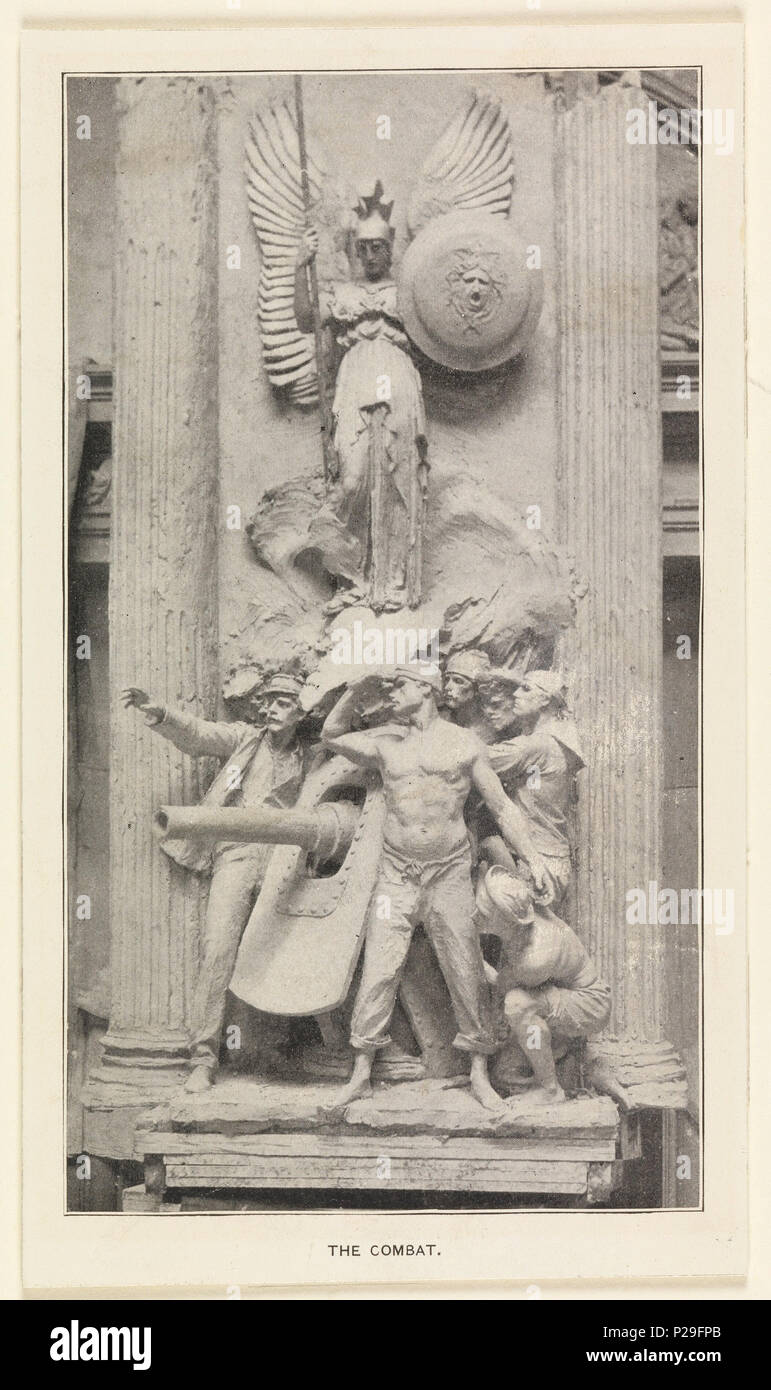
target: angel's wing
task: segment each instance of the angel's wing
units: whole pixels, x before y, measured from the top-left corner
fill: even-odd
[[[246,169],[249,206],[257,232],[261,254],[258,312],[266,371],[272,385],[285,391],[290,402],[312,406],[319,398],[313,336],[301,333],[295,318],[293,303],[296,251],[306,225],[302,191],[299,146],[295,113],[287,102],[259,113],[253,118],[246,147]],[[311,204],[318,203],[325,174],[317,156],[308,149],[308,170]]]
[[[407,217],[409,231],[412,237],[433,218],[452,211],[475,210],[506,216],[510,210],[513,181],[513,160],[511,134],[508,119],[497,100],[479,93],[471,93],[466,107],[458,112],[437,141],[423,165],[410,200]]]

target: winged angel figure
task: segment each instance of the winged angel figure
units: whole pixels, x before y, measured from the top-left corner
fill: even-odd
[[[271,383],[297,405],[325,404],[325,381],[319,382],[316,345],[322,326],[332,331],[338,364],[331,411],[327,502],[359,547],[360,571],[371,607],[377,612],[417,607],[421,599],[422,550],[429,467],[422,385],[400,311],[398,283],[393,274],[393,203],[385,201],[380,180],[369,195],[344,203],[320,152],[310,148],[302,161],[296,110],[288,102],[255,116],[247,149],[248,198],[262,253],[258,308],[265,366]],[[465,107],[456,113],[424,162],[407,208],[407,234],[412,240],[433,219],[452,212],[477,211],[506,218],[511,206],[513,167],[511,133],[507,117],[496,100],[472,92]],[[350,278],[326,281],[318,291],[314,266],[322,239],[336,222],[350,267]],[[303,161],[308,180],[303,188]]]

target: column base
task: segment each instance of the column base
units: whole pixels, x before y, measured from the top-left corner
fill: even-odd
[[[601,1037],[587,1042],[585,1066],[585,1083],[601,1093],[609,1095],[628,1110],[653,1109],[683,1110],[687,1108],[688,1098],[687,1074],[681,1059],[672,1044],[664,1040],[653,1041],[628,1037],[621,1038]]]
[[[148,1033],[110,1029],[103,1039],[101,1061],[91,1072],[83,1096],[83,1104],[128,1103],[135,1104],[166,1097],[170,1090],[182,1085],[187,1074],[190,1045],[189,1036],[178,1030]]]

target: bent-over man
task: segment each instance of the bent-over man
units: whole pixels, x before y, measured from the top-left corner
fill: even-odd
[[[502,1007],[515,1047],[509,1061],[531,1070],[537,1086],[527,1093],[528,1104],[561,1103],[566,1097],[556,1075],[555,1050],[569,1040],[589,1037],[601,1031],[609,1019],[611,1007],[610,987],[599,977],[596,967],[576,933],[549,908],[533,902],[528,886],[501,866],[491,866],[477,891],[477,915],[483,930],[497,935],[501,942],[501,961],[498,971],[485,967]]]

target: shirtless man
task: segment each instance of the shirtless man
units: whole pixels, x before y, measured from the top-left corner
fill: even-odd
[[[609,986],[599,978],[596,968],[576,933],[546,906],[534,903],[527,885],[497,864],[489,869],[477,893],[477,920],[484,930],[500,937],[502,954],[498,972],[486,965],[486,972],[502,1004],[516,1055],[507,1059],[519,1068],[527,1061],[537,1084],[527,1095],[528,1105],[560,1102],[567,1099],[556,1074],[554,1046],[571,1039],[590,1036],[601,1031],[610,1017],[611,999]]]
[[[479,695],[479,681],[490,669],[489,657],[484,652],[468,651],[457,652],[447,660],[444,671],[443,702],[453,723],[465,728],[469,728],[481,738],[484,743],[492,742],[493,734],[492,727],[483,713]]]
[[[350,732],[351,721],[361,697],[371,690],[372,674],[353,682],[326,719],[321,740],[335,752],[381,774],[387,811],[379,878],[369,908],[362,975],[351,1023],[351,1044],[357,1054],[351,1079],[337,1100],[340,1105],[370,1093],[374,1054],[389,1043],[388,1031],[406,958],[416,925],[422,924],[432,943],[451,998],[458,1031],[453,1045],[471,1054],[471,1089],[480,1104],[496,1109],[502,1104],[487,1077],[487,1057],[497,1046],[491,1029],[490,998],[477,930],[472,920],[474,911],[471,848],[462,810],[472,785],[482,797],[514,852],[528,865],[536,892],[544,891],[545,869],[530,840],[521,812],[508,800],[477,736],[440,718],[436,702],[442,688],[438,669],[424,662],[396,667],[389,692],[393,722],[364,732]]]

